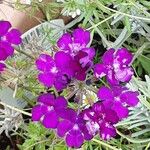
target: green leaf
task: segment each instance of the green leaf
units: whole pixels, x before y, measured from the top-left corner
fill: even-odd
[[[147,57],[143,55],[140,55],[138,58],[138,59],[140,62],[142,66],[149,75],[150,73],[150,58]]]

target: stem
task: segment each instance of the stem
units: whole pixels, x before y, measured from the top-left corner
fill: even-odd
[[[29,54],[24,51],[21,50],[17,48],[15,48],[16,51],[23,54],[33,60],[35,60],[35,58]]]
[[[113,150],[119,150],[119,149],[108,144],[102,141],[96,139],[92,139],[92,141],[93,141],[107,147]]]
[[[86,30],[91,30],[91,29],[95,28],[101,24],[107,21],[112,18],[116,15],[116,13],[112,15],[105,19],[101,21],[96,24],[93,25]]]
[[[21,113],[23,114],[31,117],[32,116],[31,113],[26,112],[15,107],[14,107],[2,102],[0,102],[0,104],[11,109]]]
[[[150,18],[142,17],[132,15],[118,11],[105,6],[98,1],[96,1],[97,5],[102,6],[100,7],[104,7],[103,8],[108,10],[122,15],[127,16],[131,18],[143,20],[148,21],[150,21]]]

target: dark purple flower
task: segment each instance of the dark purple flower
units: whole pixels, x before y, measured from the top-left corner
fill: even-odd
[[[1,63],[0,64],[0,72],[4,71],[5,67],[6,68],[5,64]]]
[[[65,137],[66,143],[69,147],[79,148],[83,144],[84,140],[88,140],[92,139],[93,136],[89,134],[87,129],[85,125],[85,123],[82,117],[83,116],[77,115],[77,112],[70,108],[67,108],[64,110],[59,111],[59,115],[60,115],[62,119],[59,123],[57,127],[57,133],[59,137]]]
[[[86,126],[88,130],[89,134],[93,135],[93,136],[99,133],[100,137],[105,140],[109,140],[110,138],[115,136],[116,135],[116,131],[114,126],[113,125],[117,123],[119,120],[119,119],[115,111],[109,108],[105,107],[106,106],[102,104],[104,103],[98,102],[97,101],[92,107],[87,109],[83,111],[83,119],[86,120]]]
[[[21,43],[21,33],[16,29],[9,29],[11,28],[11,24],[7,21],[0,21],[0,60],[6,60],[7,58],[8,57],[13,55],[14,51],[13,45],[17,45]]]
[[[105,53],[102,57],[102,63],[96,64],[95,67],[94,71],[95,75],[97,78],[101,78],[105,76],[107,76],[106,77],[108,81],[111,85],[117,85],[121,82],[126,82],[130,81],[131,78],[133,74],[133,71],[131,67],[130,68],[130,63],[132,59],[133,56],[132,55],[126,48],[120,48],[122,49],[118,49],[115,53],[115,51],[114,49],[110,49],[105,52]]]
[[[38,104],[32,108],[32,120],[35,121],[39,121],[47,128],[51,128],[55,129],[57,126],[59,122],[59,117],[60,119],[58,112],[61,110],[65,109],[67,106],[67,102],[65,98],[63,97],[57,97],[55,100],[54,95],[47,93],[48,94],[43,94],[40,96],[39,96],[38,100]]]
[[[100,99],[101,100],[102,100],[104,105],[109,108],[110,108],[116,112],[120,120],[122,120],[124,118],[128,117],[128,111],[129,113],[128,108],[129,106],[132,107],[136,106],[139,101],[137,95],[138,97],[139,93],[135,91],[135,92],[129,90],[125,87],[119,86],[115,86],[110,88],[103,86],[99,89],[98,94],[97,94]]]

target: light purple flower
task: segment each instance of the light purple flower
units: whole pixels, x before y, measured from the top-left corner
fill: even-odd
[[[131,78],[134,73],[133,72],[132,68],[130,67],[130,63],[132,59],[133,56],[132,55],[126,48],[122,48],[115,51],[114,49],[110,49],[106,51],[104,55],[102,57],[102,63],[100,63],[95,65],[94,73],[97,78],[101,78],[105,76],[106,76],[108,82],[112,85],[117,85],[121,82],[126,82],[130,81]]]
[[[109,108],[115,111],[117,114],[120,120],[122,120],[124,118],[128,117],[129,110],[128,109],[129,105],[131,107],[135,107],[138,103],[139,101],[137,96],[140,94],[136,91],[134,92],[129,90],[125,87],[119,86],[115,86],[110,88],[103,86],[99,89],[97,96],[98,94],[98,96],[103,102],[103,104]]]
[[[64,97],[60,97],[54,98],[54,95],[47,93],[45,94],[43,94],[38,97],[38,104],[32,108],[32,120],[35,121],[40,121],[44,126],[44,127],[48,128],[52,128],[53,129],[57,128],[58,122],[59,124],[59,119],[60,117],[58,113],[59,111],[65,109],[67,106],[67,102],[65,98]]]
[[[21,33],[16,29],[9,29],[11,28],[11,24],[7,21],[0,21],[0,60],[4,60],[3,61],[7,59],[7,57],[12,56],[14,52],[14,50],[13,45],[17,45],[21,43],[21,40],[22,42],[20,35],[21,37]]]

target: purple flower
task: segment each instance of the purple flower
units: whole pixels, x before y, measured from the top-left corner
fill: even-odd
[[[4,71],[5,67],[6,68],[5,64],[1,63],[0,64],[0,72]]]
[[[66,33],[58,40],[57,45],[58,46],[60,50],[64,51],[64,52],[69,54],[73,57],[75,57],[80,52],[84,52],[85,54],[85,56],[80,59],[80,63],[82,66],[83,69],[88,63],[92,63],[92,61],[95,55],[95,51],[94,48],[90,48],[89,49],[88,44],[90,41],[90,32],[85,30],[81,28],[77,28],[79,29],[75,29],[72,35],[68,33]]]
[[[105,52],[105,53],[102,57],[102,63],[96,64],[95,66],[94,73],[97,78],[101,78],[105,76],[106,76],[108,82],[112,85],[117,85],[121,82],[126,82],[130,81],[131,78],[133,74],[133,71],[131,67],[130,68],[130,63],[132,59],[133,56],[132,55],[126,48],[120,48],[122,49],[118,49],[115,53],[115,51],[114,49],[110,49]]]
[[[66,108],[65,110],[61,110],[59,113],[62,119],[59,123],[57,127],[57,133],[59,137],[65,137],[66,144],[70,147],[77,148],[81,147],[82,143],[83,145],[84,140],[89,140],[93,138],[93,136],[89,134],[87,129],[85,125],[85,122],[80,114],[78,115],[77,116],[77,112],[70,108]]]
[[[119,119],[115,111],[111,109],[106,107],[103,103],[99,102],[96,102],[92,107],[87,109],[83,111],[83,119],[86,120],[86,126],[88,130],[89,134],[93,135],[93,136],[99,133],[100,137],[105,140],[109,140],[110,138],[115,136],[116,135],[116,131],[114,126],[113,125],[117,123],[119,120]]]
[[[17,45],[21,43],[21,33],[16,29],[9,29],[11,28],[11,24],[7,21],[0,21],[0,60],[6,60],[7,58],[8,57],[13,55],[14,51],[13,45]]]
[[[59,119],[60,117],[58,113],[59,111],[65,109],[67,106],[67,102],[65,98],[63,97],[57,97],[55,100],[54,95],[47,93],[48,94],[43,94],[40,96],[39,96],[38,100],[38,104],[32,108],[32,120],[35,121],[39,121],[47,128],[53,128],[53,129],[57,128],[58,122],[59,124]]]
[[[59,91],[65,88],[70,81],[71,77],[73,77],[75,73],[75,67],[74,62],[71,56],[70,55],[63,52],[57,52],[55,55],[54,59],[50,56],[46,54],[41,54],[37,60],[36,61],[36,65],[38,70],[40,70],[40,72],[38,76],[39,81],[45,85],[47,87],[52,87],[54,85],[57,90]]]
[[[129,90],[125,87],[119,86],[115,86],[110,88],[103,86],[99,89],[97,96],[101,99],[99,100],[102,100],[104,105],[113,110],[116,112],[120,120],[122,120],[124,118],[128,117],[128,112],[129,114],[128,107],[130,107],[128,106],[133,107],[137,105],[139,101],[137,96],[140,94],[136,91],[134,92]]]

